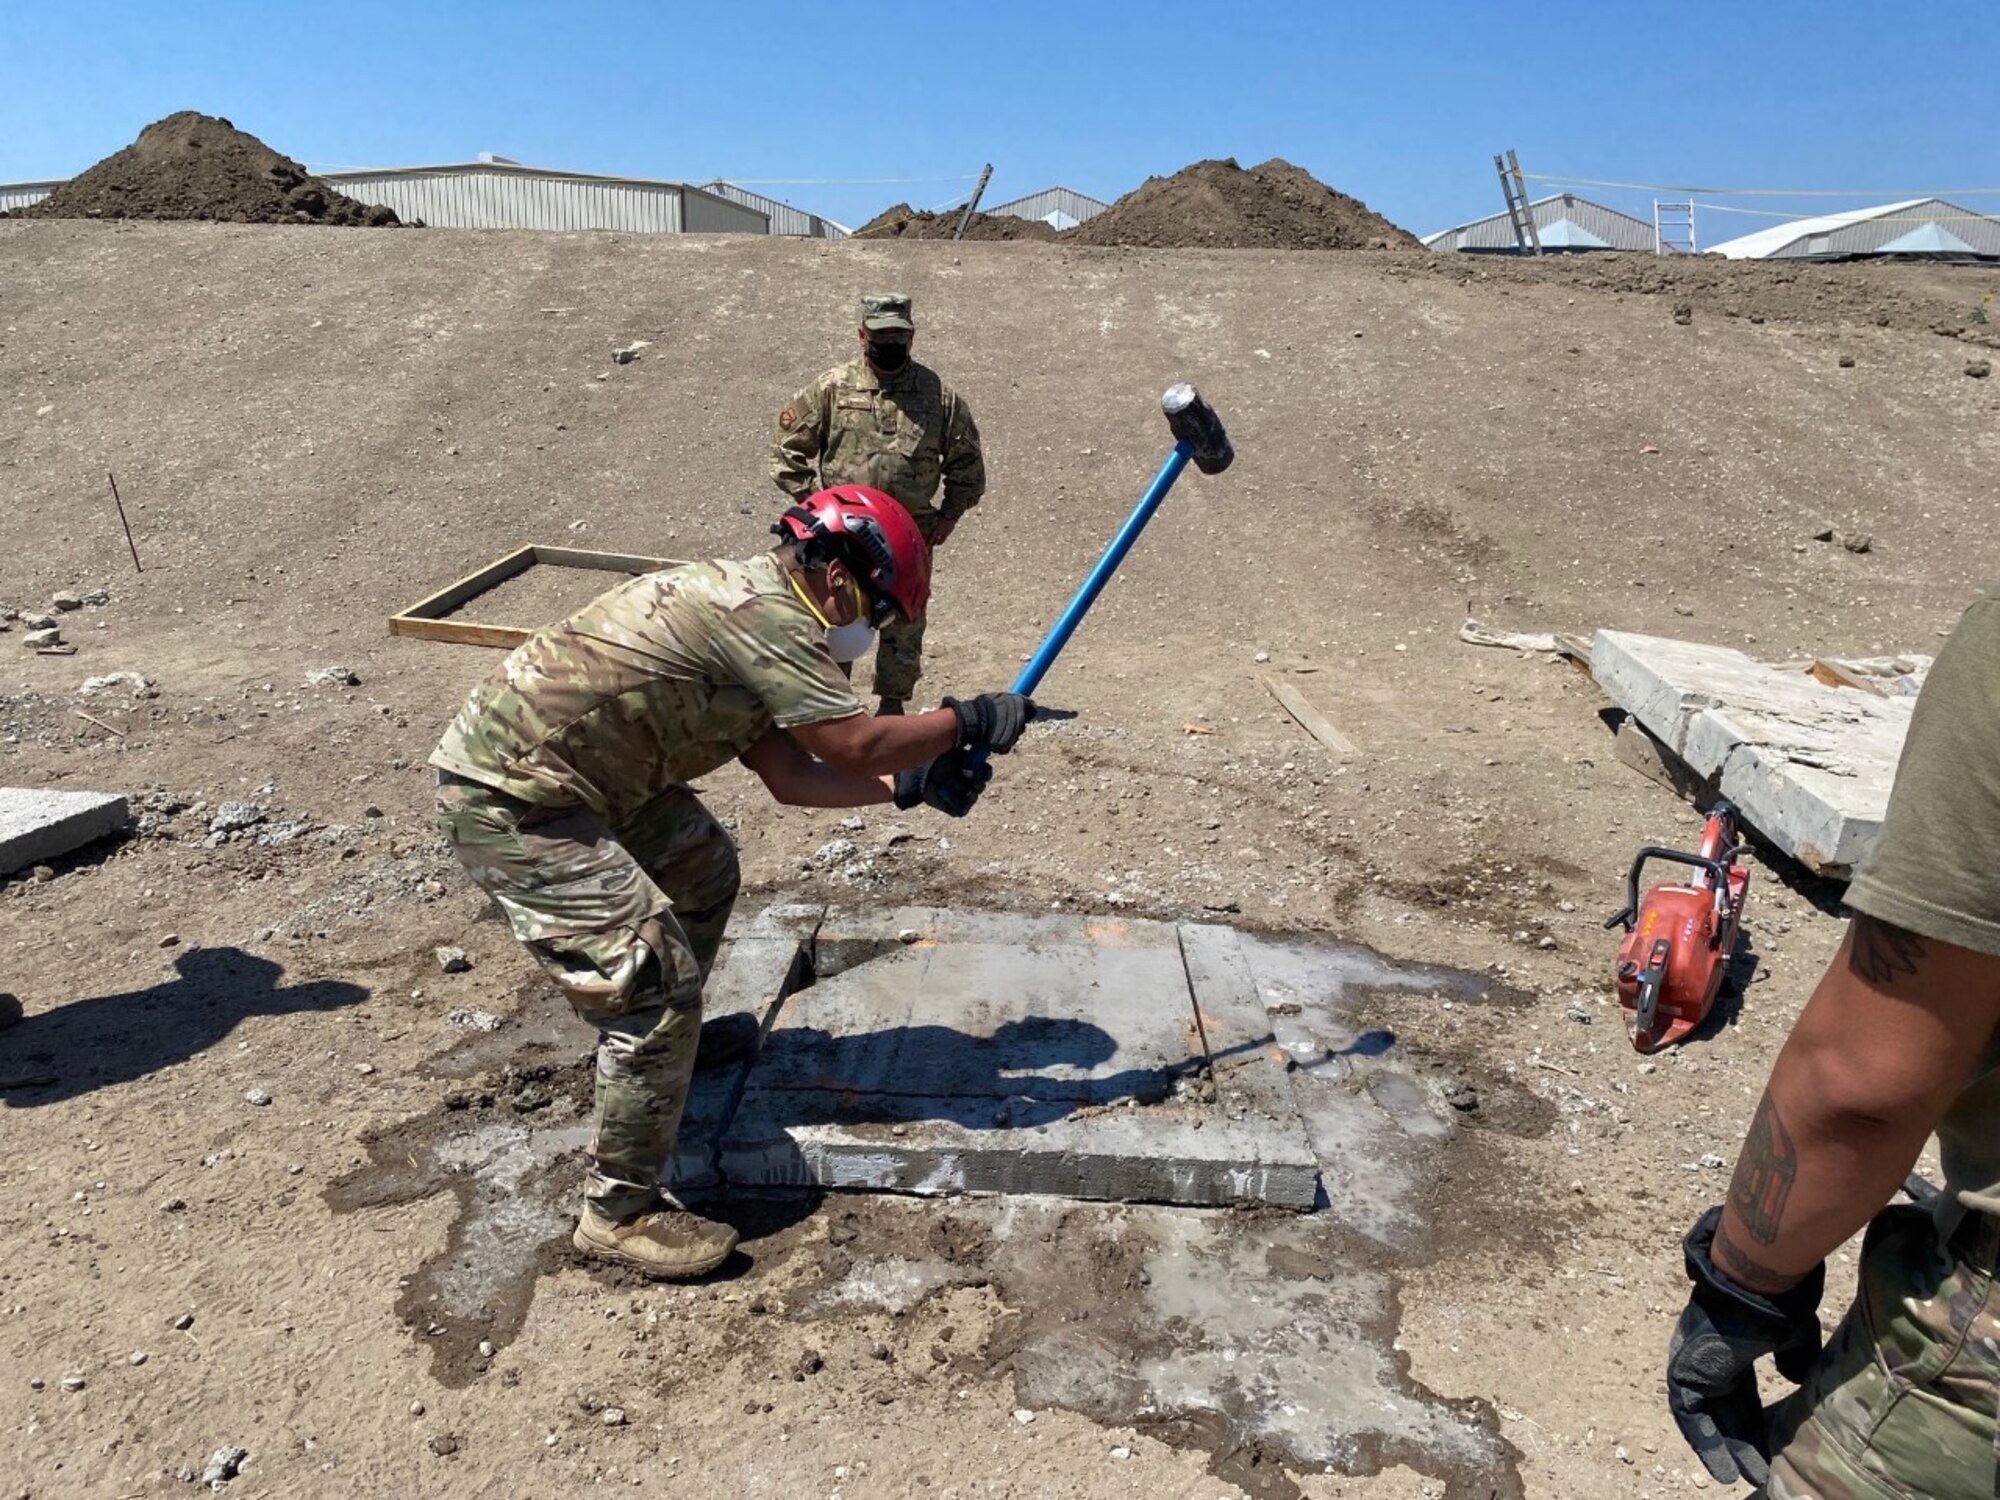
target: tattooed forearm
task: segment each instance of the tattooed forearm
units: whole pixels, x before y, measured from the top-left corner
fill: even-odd
[[[1883,984],[1915,974],[1928,954],[1928,943],[1921,935],[1858,913],[1853,922],[1849,963],[1853,972],[1870,983]]]
[[[1729,1202],[1747,1233],[1761,1245],[1771,1245],[1779,1235],[1785,1206],[1799,1170],[1796,1147],[1770,1096],[1766,1091],[1753,1118],[1730,1187]]]
[[[1797,1284],[1804,1277],[1784,1274],[1747,1255],[1724,1231],[1718,1231],[1711,1244],[1711,1259],[1734,1282],[1751,1291],[1767,1294],[1782,1292]]]

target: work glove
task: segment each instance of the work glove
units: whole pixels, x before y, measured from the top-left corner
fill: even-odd
[[[922,803],[954,818],[966,816],[992,776],[991,767],[983,761],[974,761],[968,751],[954,749],[922,765],[896,773],[894,780],[894,805],[900,810],[910,810]]]
[[[1816,1312],[1824,1288],[1824,1265],[1818,1266],[1797,1286],[1777,1296],[1760,1295],[1734,1284],[1716,1268],[1709,1253],[1723,1213],[1720,1206],[1709,1208],[1684,1239],[1686,1269],[1695,1287],[1671,1338],[1666,1376],[1670,1410],[1684,1437],[1716,1482],[1762,1485],[1769,1481],[1769,1429],[1758,1393],[1755,1361],[1772,1354],[1779,1372],[1795,1383],[1803,1383],[1822,1346]]]
[[[957,715],[959,724],[958,744],[961,749],[989,748],[993,753],[1005,753],[1011,749],[1035,713],[1034,701],[1023,693],[983,693],[967,701],[946,696],[942,703]]]

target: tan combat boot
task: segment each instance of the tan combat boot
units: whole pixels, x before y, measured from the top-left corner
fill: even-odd
[[[677,1207],[662,1207],[620,1222],[603,1215],[594,1204],[587,1203],[573,1236],[573,1244],[579,1252],[625,1265],[651,1277],[673,1280],[700,1277],[720,1268],[737,1246],[739,1235],[733,1227],[705,1219]]]

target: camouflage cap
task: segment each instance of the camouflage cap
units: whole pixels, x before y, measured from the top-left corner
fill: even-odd
[[[879,292],[863,294],[860,299],[860,326],[869,330],[901,330],[914,332],[910,297],[904,294]]]

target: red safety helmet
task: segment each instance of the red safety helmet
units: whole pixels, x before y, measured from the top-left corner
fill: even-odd
[[[817,546],[846,564],[869,593],[871,623],[880,627],[893,612],[911,623],[923,617],[930,590],[930,548],[906,510],[886,492],[859,485],[842,485],[815,493],[787,510],[772,529],[781,539]]]

